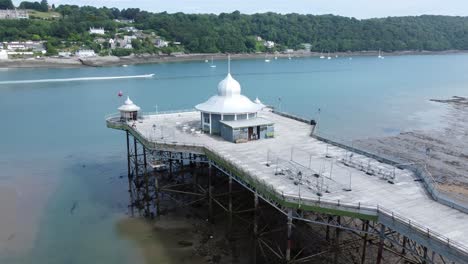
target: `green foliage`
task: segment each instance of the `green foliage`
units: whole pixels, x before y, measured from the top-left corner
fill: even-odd
[[[40,4],[41,8],[41,10],[39,11],[46,12],[48,11],[48,4],[47,0],[41,0]]]
[[[58,53],[57,49],[55,47],[52,42],[47,42],[46,41],[45,46],[47,53],[48,56],[57,55]]]
[[[42,11],[42,8],[40,3],[38,2],[34,2],[24,1],[20,3],[19,8],[22,9],[29,9],[38,11]]]
[[[11,0],[0,0],[0,9],[14,9],[14,6]]]
[[[262,52],[267,51],[261,42],[256,41],[255,37],[259,36],[266,40],[274,41],[277,45],[271,52],[288,48],[300,49],[302,43],[310,43],[313,51],[323,52],[377,50],[389,51],[412,50],[429,50],[434,51],[454,49],[461,50],[468,50],[468,17],[432,16],[404,17],[394,17],[362,20],[330,15],[310,15],[290,14],[284,15],[273,13],[246,15],[239,12],[215,14],[151,13],[134,8],[120,10],[116,8],[97,8],[89,6],[61,5],[54,10],[62,15],[58,20],[0,20],[0,41],[6,41],[36,39],[54,39],[65,41],[54,46],[69,45],[87,45],[98,51],[102,48],[93,44],[93,37],[88,34],[89,27],[103,27],[108,33],[106,37],[113,37],[119,27],[130,25],[141,29],[146,33],[152,32],[168,40],[182,42],[181,46],[171,46],[157,50],[150,39],[140,39],[133,43],[134,53],[156,53],[160,51],[167,53],[180,51],[205,53],[210,52]],[[32,9],[45,8],[47,0],[39,2],[22,2],[19,6],[34,5]],[[113,19],[133,19],[136,23],[126,24],[114,22]],[[0,0],[0,8],[10,4],[12,0]],[[121,55],[130,51],[115,51]]]
[[[132,54],[132,50],[128,49],[121,48],[117,48],[113,50],[112,51],[112,55],[120,57],[123,56],[127,56]]]
[[[274,50],[282,50],[286,47],[298,49],[302,43],[312,43],[312,51],[356,51],[381,49],[385,51],[412,50],[434,50],[457,49],[464,50],[468,49],[468,18],[464,17],[432,16],[406,17],[399,17],[361,20],[331,15],[323,15],[319,16],[292,14],[284,15],[271,13],[248,15],[243,15],[238,12],[229,14],[223,13],[219,15],[207,14],[177,14],[160,13],[142,17],[136,16],[136,22],[139,28],[156,30],[157,34],[169,39],[179,41],[191,52],[245,52],[266,51],[261,42],[254,42],[253,36],[260,36],[264,39],[273,41],[280,46]]]

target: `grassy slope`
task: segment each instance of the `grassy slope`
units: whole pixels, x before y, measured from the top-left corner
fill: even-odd
[[[51,19],[58,18],[61,16],[60,13],[56,12],[48,11],[50,12],[41,12],[34,10],[28,10],[29,16],[33,16],[42,19]]]

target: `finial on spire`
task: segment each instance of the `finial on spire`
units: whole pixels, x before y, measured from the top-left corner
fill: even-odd
[[[230,54],[228,54],[228,74],[230,74],[230,65],[231,59]]]

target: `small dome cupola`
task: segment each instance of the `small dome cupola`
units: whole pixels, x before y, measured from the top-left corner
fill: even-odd
[[[131,101],[129,97],[128,96],[123,105],[118,108],[121,114],[121,119],[124,120],[136,120],[138,117],[138,111],[140,111],[140,107],[136,105]]]
[[[233,96],[240,95],[241,93],[241,87],[238,81],[235,80],[229,72],[226,77],[218,84],[218,96],[232,97]]]
[[[130,112],[139,111],[140,109],[140,107],[139,107],[133,103],[133,102],[127,95],[127,98],[124,103],[123,105],[118,108],[119,111]]]

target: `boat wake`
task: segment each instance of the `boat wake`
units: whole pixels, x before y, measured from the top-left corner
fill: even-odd
[[[153,78],[155,74],[145,74],[147,75],[143,75],[121,76],[99,77],[88,77],[74,78],[52,79],[27,80],[1,81],[0,80],[0,85],[3,84],[19,84],[40,83],[62,82],[87,81],[95,81],[106,80],[127,79],[134,79],[149,78]]]

